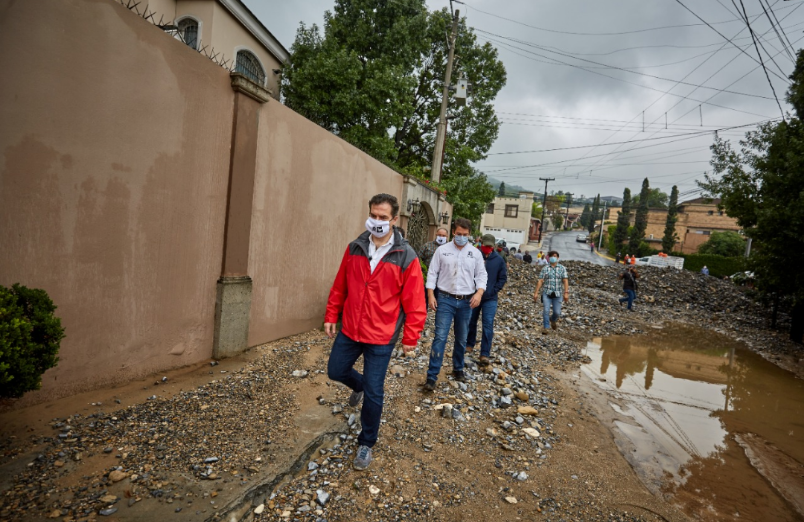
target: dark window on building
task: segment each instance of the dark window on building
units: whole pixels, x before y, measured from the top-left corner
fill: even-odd
[[[509,217],[514,218],[518,217],[518,205],[506,205],[505,208],[505,217]]]
[[[724,211],[719,211],[719,215],[722,216],[724,215]]]
[[[714,215],[714,211],[710,210],[709,212],[708,210],[708,215],[710,215],[710,216]]]
[[[242,74],[256,83],[263,85],[265,84],[266,75],[263,69],[255,55],[248,51],[242,50],[237,52],[236,59],[235,72]]]
[[[197,50],[198,48],[198,22],[190,18],[185,18],[178,23],[178,33],[184,43],[190,47]]]
[[[492,203],[487,205],[486,212],[488,214],[493,214],[494,212],[494,204]]]
[[[705,235],[711,235],[711,231],[703,231],[702,234]]]

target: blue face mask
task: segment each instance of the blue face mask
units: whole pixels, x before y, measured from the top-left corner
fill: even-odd
[[[549,262],[552,264],[554,264],[558,262],[558,258],[554,256],[549,258]]]
[[[456,245],[460,247],[465,246],[468,242],[469,238],[466,236],[456,236],[458,235],[454,236],[454,241]]]

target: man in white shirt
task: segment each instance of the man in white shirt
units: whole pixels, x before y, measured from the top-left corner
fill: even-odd
[[[453,241],[437,248],[429,266],[426,286],[430,307],[436,311],[435,324],[435,336],[431,349],[427,379],[424,385],[425,391],[433,391],[442,365],[446,343],[450,327],[454,325],[455,343],[453,349],[453,377],[459,381],[465,381],[464,368],[464,360],[469,323],[472,309],[479,306],[487,284],[487,274],[484,260],[480,251],[469,243],[471,221],[460,217],[455,222]],[[433,293],[438,287],[438,299]]]

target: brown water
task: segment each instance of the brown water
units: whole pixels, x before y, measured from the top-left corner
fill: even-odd
[[[582,371],[607,394],[615,413],[614,430],[620,448],[649,488],[676,503],[691,516],[703,520],[783,521],[804,519],[804,382],[745,348],[742,344],[707,330],[669,326],[648,335],[597,339],[587,345],[587,354],[592,360]]]

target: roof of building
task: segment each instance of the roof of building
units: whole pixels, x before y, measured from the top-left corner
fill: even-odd
[[[680,203],[679,205],[696,204],[711,204],[718,205],[720,202],[720,198],[714,198],[701,197],[685,201]]]
[[[290,53],[241,0],[218,0],[243,26],[283,64],[289,60]]]

